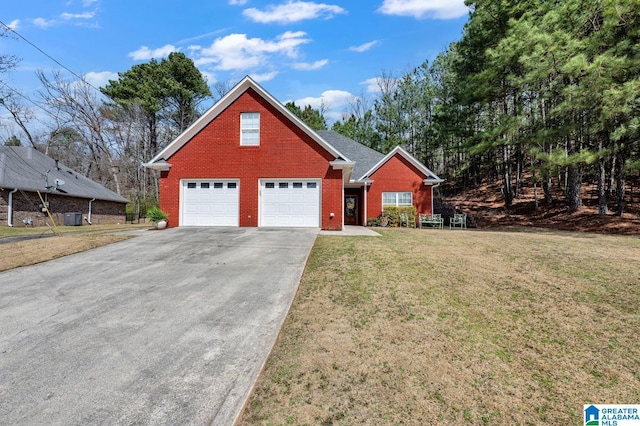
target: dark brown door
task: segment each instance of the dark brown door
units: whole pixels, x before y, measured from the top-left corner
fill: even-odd
[[[344,221],[345,225],[358,225],[358,212],[359,208],[358,201],[358,195],[345,195],[344,214]]]

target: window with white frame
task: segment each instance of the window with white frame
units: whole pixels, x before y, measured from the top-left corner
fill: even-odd
[[[382,192],[382,200],[383,206],[412,206],[412,192]]]
[[[260,143],[260,113],[241,113],[240,118],[241,135],[240,136],[240,145],[247,146],[258,146]]]

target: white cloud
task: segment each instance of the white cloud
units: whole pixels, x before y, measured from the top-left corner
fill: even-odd
[[[366,92],[369,93],[377,93],[381,92],[380,85],[381,82],[379,77],[375,77],[366,80],[360,83],[362,85],[366,86]]]
[[[353,46],[349,47],[349,50],[360,53],[363,52],[367,51],[379,42],[375,40],[373,41],[356,46]]]
[[[276,56],[282,55],[289,58],[296,58],[299,53],[298,49],[302,45],[311,41],[304,32],[292,32],[288,31],[271,40],[266,40],[259,38],[248,38],[246,34],[233,34],[216,39],[211,46],[199,49],[200,57],[195,59],[196,65],[213,65],[216,70],[246,70],[268,65],[271,59]]]
[[[85,81],[86,81],[95,87],[102,87],[106,86],[109,80],[118,80],[118,75],[116,72],[104,71],[101,72],[91,72],[87,73],[83,76]]]
[[[128,54],[133,60],[149,60],[153,58],[162,58],[167,56],[171,53],[180,50],[174,46],[170,44],[166,45],[156,49],[151,50],[146,46],[141,46],[141,48]]]
[[[32,23],[39,28],[46,29],[55,25],[60,25],[64,23],[69,22],[73,24],[85,26],[92,24],[90,22],[88,25],[86,21],[95,18],[96,14],[94,11],[87,11],[89,12],[77,13],[62,12],[59,17],[52,19],[48,19],[40,17],[33,19]]]
[[[188,43],[205,38],[211,37],[211,36],[225,32],[226,30],[221,29],[215,31],[202,34],[191,37],[177,41],[176,44],[180,45]]]
[[[264,73],[260,74],[254,73],[251,74],[251,76],[256,82],[261,83],[259,82],[269,81],[276,77],[279,73],[276,71],[271,71],[273,72]]]
[[[229,4],[232,5],[240,5],[240,6],[245,4],[249,1],[247,0],[229,0]]]
[[[38,27],[44,29],[48,28],[56,23],[54,20],[48,20],[44,18],[39,17],[32,20],[33,24]]]
[[[250,8],[243,11],[243,15],[255,22],[264,23],[270,23],[274,22],[284,24],[297,22],[305,20],[320,18],[330,19],[337,14],[346,14],[346,10],[336,5],[330,5],[329,4],[290,0],[285,3],[280,5],[269,5],[263,11],[256,8]]]
[[[12,21],[7,25],[11,30],[17,30],[20,24],[20,20],[18,19],[16,19]]]
[[[306,97],[301,99],[295,100],[295,104],[303,108],[309,105],[314,109],[318,109],[321,107],[328,109],[335,110],[344,105],[348,104],[349,100],[353,98],[352,94],[346,91],[338,90],[326,90],[318,97]]]
[[[324,60],[319,60],[312,63],[296,63],[292,65],[292,68],[298,70],[304,71],[315,70],[319,69],[325,66],[329,61],[326,59],[322,59]]]
[[[470,9],[464,4],[464,0],[384,0],[382,5],[378,10],[379,12],[390,15],[409,16],[418,19],[427,17],[438,19],[452,19],[461,17],[467,14]]]
[[[65,12],[60,15],[61,18],[65,20],[82,19],[90,19],[94,17],[96,13],[92,12],[85,12],[80,14],[76,14],[68,13]]]

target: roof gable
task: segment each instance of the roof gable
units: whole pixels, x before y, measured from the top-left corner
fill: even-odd
[[[349,159],[321,137],[272,96],[252,79],[248,76],[246,76],[197,120],[188,128],[152,159],[145,166],[151,168],[156,168],[162,170],[167,170],[171,165],[167,162],[171,156],[186,144],[212,121],[249,89],[253,89],[255,92],[323,148],[338,160],[350,161]]]
[[[59,195],[118,202],[123,203],[129,203],[127,199],[69,168],[49,157],[30,147],[18,147],[0,146],[0,187],[34,192],[38,191],[47,192]]]
[[[388,154],[385,155],[369,147],[334,131],[326,130],[322,130],[317,133],[328,142],[350,158],[355,164],[352,175],[355,181],[363,181],[367,179],[380,168],[396,155],[400,155],[404,158],[425,176],[426,183],[438,183],[444,181],[404,149],[398,146]]]
[[[425,175],[425,183],[442,183],[444,180],[440,178],[423,164],[405,150],[401,146],[397,146],[363,175],[362,179],[368,178],[396,155],[400,155],[422,173]]]

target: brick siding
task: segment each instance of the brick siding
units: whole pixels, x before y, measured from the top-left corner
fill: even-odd
[[[332,169],[329,164],[334,158],[300,129],[253,90],[249,89],[172,156],[167,160],[172,166],[170,171],[161,173],[160,184],[160,207],[169,214],[169,226],[179,226],[180,179],[240,179],[240,227],[258,227],[258,206],[259,178],[288,178],[321,179],[321,228],[326,229],[342,229],[342,171]],[[241,112],[260,112],[260,146],[240,146],[240,116]]]
[[[406,192],[411,191],[413,194],[413,205],[415,205],[418,213],[432,214],[432,186],[424,185],[423,181],[426,177],[403,157],[398,153],[391,158],[371,176],[373,183],[368,191],[367,208],[367,214],[368,218],[381,216],[382,210],[382,192]]]
[[[13,213],[12,218],[14,227],[25,227],[23,220],[30,218],[35,226],[44,226],[51,221],[46,212],[41,211],[41,202],[37,193],[31,192],[19,192],[13,193]],[[41,193],[42,197],[49,202],[49,208],[56,225],[60,226],[64,225],[65,213],[82,212],[83,225],[87,225],[89,203],[88,199]],[[125,208],[126,204],[95,199],[92,203],[92,224],[125,223]],[[0,189],[0,226],[8,226],[8,202],[10,189]]]

